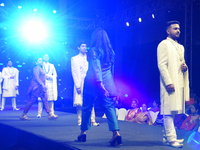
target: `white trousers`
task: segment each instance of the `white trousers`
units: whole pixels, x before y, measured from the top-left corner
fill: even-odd
[[[38,101],[38,115],[41,115],[42,114],[43,106],[43,102],[42,101]],[[54,114],[54,101],[49,101],[50,111],[51,109],[52,114]]]
[[[82,119],[82,106],[78,105],[76,107],[78,120],[78,124],[82,122],[81,117]],[[96,122],[95,119],[95,115],[94,106],[91,113],[91,122]]]
[[[174,118],[173,116],[175,115],[163,115],[164,123],[164,136],[168,142],[172,142],[177,140],[176,129],[175,131],[174,122]]]
[[[14,97],[11,98],[12,104],[13,109],[16,109],[16,98]],[[1,109],[4,109],[5,107],[5,105],[6,97],[2,97],[2,102]]]

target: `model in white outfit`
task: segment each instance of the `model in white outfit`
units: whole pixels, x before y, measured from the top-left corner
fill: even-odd
[[[2,91],[1,87],[2,77],[2,73],[0,71],[0,110],[1,108],[1,97]]]
[[[3,111],[5,106],[5,101],[7,97],[11,97],[13,110],[18,110],[20,109],[16,107],[16,95],[20,94],[19,93],[18,91],[19,81],[19,73],[18,69],[17,69],[13,67],[12,66],[12,61],[8,61],[7,66],[8,67],[3,68],[2,74],[3,82],[3,87],[2,102],[1,111]]]
[[[87,47],[85,43],[83,43],[78,46],[79,52],[79,54],[71,58],[71,66],[72,74],[74,82],[74,96],[73,100],[74,100],[73,106],[76,107],[77,110],[78,122],[79,127],[81,124],[82,111],[82,107],[83,99],[82,101],[83,95],[83,90],[84,80],[88,69],[88,65],[86,51],[87,53]],[[95,118],[94,106],[91,115],[91,121],[93,126],[98,126],[99,124],[100,123],[96,123]]]
[[[175,113],[176,114],[185,113],[185,101],[189,101],[189,86],[188,73],[188,69],[185,63],[184,54],[184,47],[177,42],[177,40],[180,34],[180,29],[179,22],[175,21],[170,21],[172,22],[168,22],[167,30],[168,37],[159,44],[157,50],[157,54],[158,66],[160,73],[160,87],[161,109],[161,114],[163,114],[164,118],[164,141],[167,141],[171,146],[176,147],[181,147],[184,145],[180,142],[183,142],[183,140],[177,140],[176,130],[175,130],[173,121]]]
[[[57,99],[57,75],[56,70],[53,64],[49,63],[49,58],[48,54],[45,54],[43,58],[43,69],[46,75],[45,86],[46,84],[47,90],[47,98],[49,102],[49,105],[52,113],[54,114],[54,101],[58,100]],[[40,118],[41,118],[42,111],[43,107],[43,104],[40,98],[38,100],[38,113],[37,117]]]

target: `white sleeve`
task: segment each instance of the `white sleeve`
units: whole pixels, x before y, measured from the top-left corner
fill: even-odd
[[[80,88],[81,86],[81,82],[78,76],[78,72],[80,72],[80,68],[79,63],[77,63],[75,59],[72,57],[71,60],[71,67],[72,75],[74,82],[74,84],[76,88]]]
[[[168,69],[168,58],[169,56],[168,51],[168,47],[166,43],[165,42],[161,42],[158,46],[157,51],[157,56],[158,66],[160,73],[161,76],[165,84],[165,86],[172,84],[172,82]]]

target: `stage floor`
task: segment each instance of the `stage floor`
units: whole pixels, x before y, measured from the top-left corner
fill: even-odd
[[[74,149],[91,150],[110,149],[131,150],[133,149],[138,150],[171,150],[175,149],[162,143],[162,127],[145,125],[141,124],[125,122],[126,121],[119,121],[120,129],[121,127],[120,133],[122,137],[123,142],[123,146],[111,147],[108,141],[111,139],[112,133],[108,131],[107,120],[100,117],[96,117],[96,121],[100,123],[100,126],[96,127],[92,126],[90,130],[87,133],[87,140],[85,143],[81,142],[76,142],[78,136],[80,132],[80,128],[77,124],[77,114],[65,112],[57,111],[54,112],[60,117],[56,120],[48,120],[48,115],[44,110],[41,118],[37,118],[37,107],[34,105],[31,109],[27,115],[31,120],[29,121],[21,121],[19,118],[23,111],[23,107],[18,111],[13,111],[11,108],[7,107],[4,111],[0,111],[0,150],[6,150],[13,145],[21,143],[29,146],[31,145],[32,149],[39,150],[51,150]],[[199,149],[199,146],[194,148],[190,147],[186,141],[190,133],[182,130],[177,130],[178,138],[185,138],[183,150],[195,149]]]

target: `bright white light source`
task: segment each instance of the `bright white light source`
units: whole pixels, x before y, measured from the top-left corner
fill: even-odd
[[[54,15],[57,11],[55,10],[53,10]]]
[[[154,14],[152,14],[152,18],[155,18]]]
[[[37,11],[36,7],[33,11]]]
[[[23,34],[25,38],[26,39],[33,42],[37,42],[45,40],[47,36],[47,28],[42,22],[38,21],[30,21],[28,22],[27,22],[23,28]]]
[[[129,22],[126,22],[126,26],[129,26]]]
[[[142,20],[143,19],[139,18],[139,22],[142,22]]]
[[[22,7],[23,6],[18,6],[18,9],[21,9]]]
[[[4,3],[1,3],[0,6],[4,7],[5,6]]]

